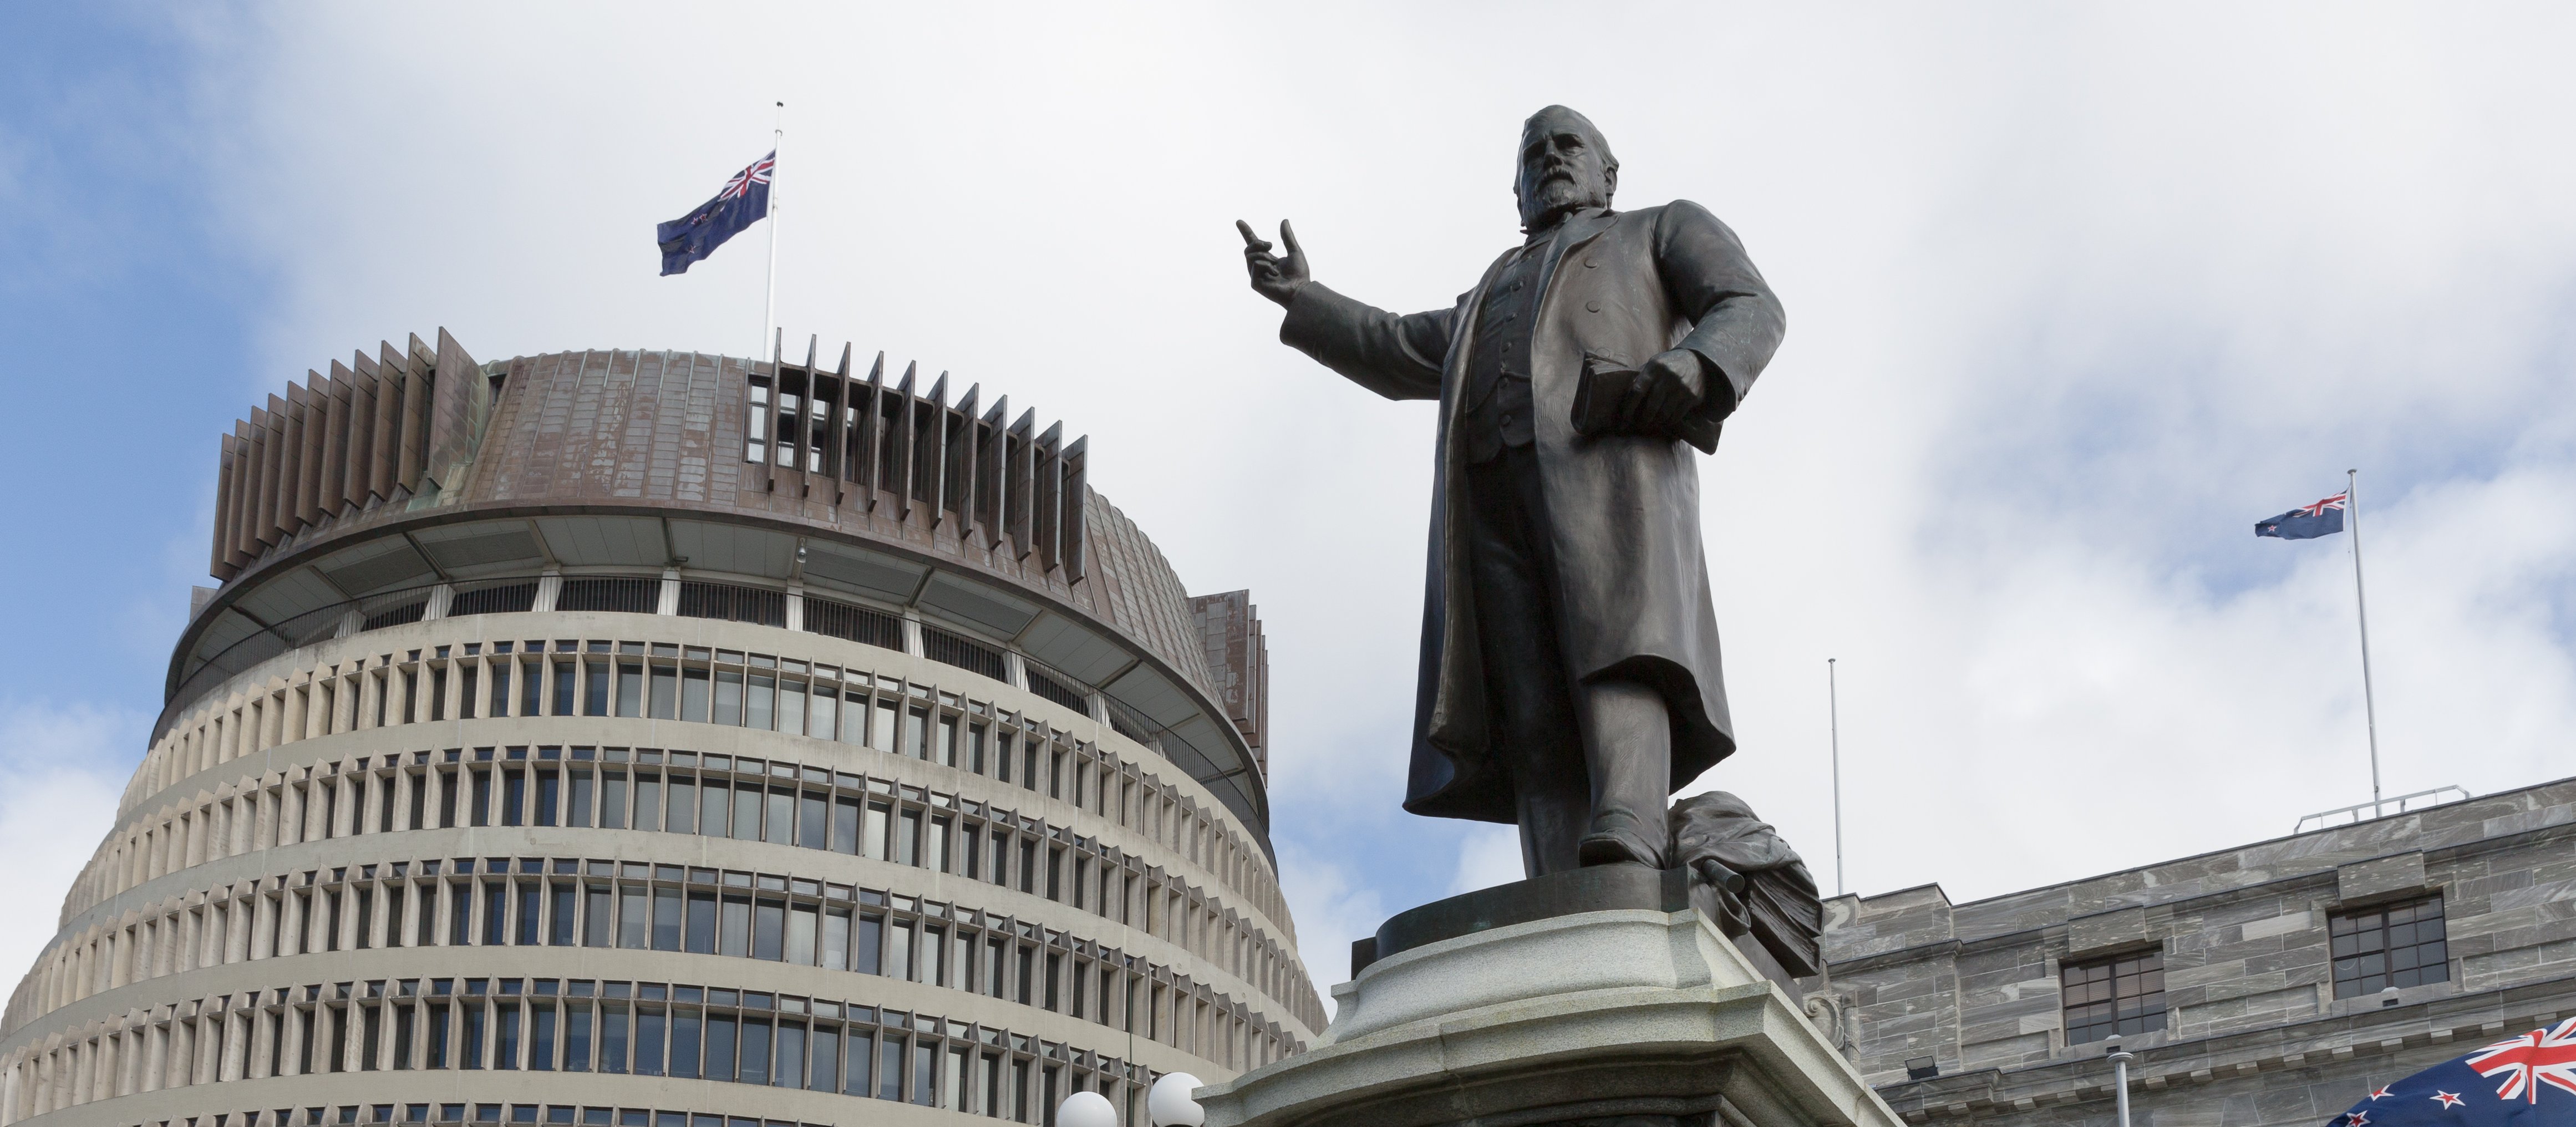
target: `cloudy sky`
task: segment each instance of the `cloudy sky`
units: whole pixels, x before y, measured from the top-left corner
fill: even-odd
[[[469,5],[10,6],[0,12],[0,471],[15,550],[0,558],[0,886],[46,909],[0,917],[0,975],[31,959],[140,752],[190,585],[203,579],[216,434],[259,397],[349,351],[445,326],[480,359],[588,347],[752,351],[761,317],[764,231],[678,278],[657,278],[651,225],[683,214],[769,145],[773,101],[786,100],[778,306],[785,329],[983,383],[1093,436],[1093,483],[1152,534],[1194,592],[1252,588],[1273,647],[1275,837],[1311,966],[1337,981],[1343,944],[1398,908],[1518,876],[1509,830],[1400,815],[1433,409],[1365,394],[1276,343],[1277,310],[1245,290],[1233,220],[1294,218],[1320,279],[1394,309],[1446,306],[1516,234],[1508,177],[1519,120],[1551,101],[1587,111],[1623,159],[1621,204],[1696,199],[1735,227],[1789,310],[1789,338],[1702,470],[1710,554],[1742,753],[1697,784],[1743,793],[1833,881],[1825,660],[1839,658],[1847,887],[1866,894],[1937,881],[1958,901],[2286,833],[2303,814],[2369,798],[2349,540],[2256,541],[2251,522],[2361,480],[2385,789],[2505,789],[2576,773],[2576,506],[2576,207],[2576,83],[2567,10],[2346,5],[1356,6],[717,7]]]

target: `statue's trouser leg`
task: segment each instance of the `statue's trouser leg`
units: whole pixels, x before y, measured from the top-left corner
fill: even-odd
[[[1514,448],[1492,460],[1470,467],[1470,559],[1492,743],[1513,786],[1526,875],[1533,877],[1577,868],[1579,843],[1591,819],[1593,796],[1582,753],[1582,738],[1556,632],[1551,575],[1545,541],[1531,515],[1539,504],[1535,459],[1526,448]]]
[[[1667,704],[1659,691],[1636,681],[1612,679],[1587,684],[1577,691],[1590,791],[1589,840],[1580,848],[1583,862],[1589,864],[1635,861],[1662,869],[1667,863],[1669,832],[1665,816],[1670,778],[1671,728]]]

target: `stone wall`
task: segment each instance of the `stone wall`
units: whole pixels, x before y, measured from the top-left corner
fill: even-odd
[[[2015,1123],[2108,1123],[2113,1115],[2102,1043],[2067,1044],[2058,973],[2068,963],[2158,949],[2164,958],[2167,1029],[2125,1038],[2133,1052],[2133,1118],[2144,1127],[2322,1122],[2375,1085],[2576,1010],[2576,778],[1965,904],[1953,905],[1937,885],[1828,902],[1825,942],[1829,979],[1809,982],[1838,1013],[1847,1054],[1896,1109],[1915,1122],[1960,1118]],[[2336,911],[2438,892],[2444,900],[2449,960],[2447,979],[2379,996],[2335,998],[2327,925]],[[1909,1063],[1937,1065],[1937,1076],[1909,1080]]]

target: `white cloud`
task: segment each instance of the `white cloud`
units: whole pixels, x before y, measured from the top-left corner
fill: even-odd
[[[1448,890],[1452,894],[1470,892],[1523,879],[1524,867],[1517,828],[1506,825],[1478,823],[1471,829],[1465,842],[1460,846],[1457,868]]]
[[[39,702],[0,701],[0,856],[9,857],[8,889],[11,903],[41,907],[0,916],[0,965],[22,975],[57,929],[56,908],[111,827],[127,774],[134,765],[146,720],[83,706],[57,706]]]
[[[1623,157],[1623,203],[1694,197],[1734,224],[1786,300],[1790,339],[1704,471],[1707,528],[1743,753],[1699,783],[1740,792],[1829,873],[1823,659],[1843,658],[1846,842],[1856,891],[1938,880],[1965,898],[2270,835],[2366,791],[2345,542],[2254,542],[2249,523],[2363,476],[2386,774],[2392,792],[2454,781],[2484,791],[2563,775],[2576,689],[2565,603],[2576,547],[2560,502],[2576,473],[2566,308],[2576,277],[2576,156],[2556,142],[2576,115],[2564,10],[2499,8],[2464,14],[2352,5],[1871,13],[1688,6],[1588,13],[1617,65],[1525,65],[1555,7],[1445,8],[780,9],[742,31],[667,9],[298,8],[235,36],[206,89],[240,127],[212,181],[291,288],[264,331],[275,363],[248,396],[383,336],[447,325],[481,357],[594,346],[745,351],[761,308],[762,231],[680,278],[656,278],[648,228],[689,208],[765,145],[772,99],[791,102],[779,302],[786,328],[951,370],[1094,435],[1094,482],[1152,534],[1195,590],[1254,589],[1272,644],[1279,853],[1320,980],[1375,914],[1503,875],[1490,830],[1417,824],[1398,812],[1411,703],[1432,413],[1359,393],[1275,342],[1276,312],[1243,289],[1231,220],[1295,217],[1322,279],[1390,307],[1445,304],[1514,236],[1506,180],[1519,117],[1560,100],[1599,120]]]
[[[1379,893],[1365,882],[1365,872],[1353,873],[1349,858],[1311,852],[1292,841],[1280,846],[1281,885],[1296,927],[1298,950],[1319,992],[1330,1007],[1329,986],[1348,980],[1349,954],[1353,941],[1372,936],[1388,911]]]

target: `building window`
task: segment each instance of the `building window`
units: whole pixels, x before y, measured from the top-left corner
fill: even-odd
[[[2068,1045],[2092,1042],[2116,1033],[2126,1037],[2165,1029],[2166,1021],[2161,950],[2063,966],[2061,973],[2064,1019]]]
[[[2371,995],[2391,986],[2402,988],[2447,980],[2447,950],[2442,899],[2438,895],[2337,914],[2330,918],[2335,998]]]

